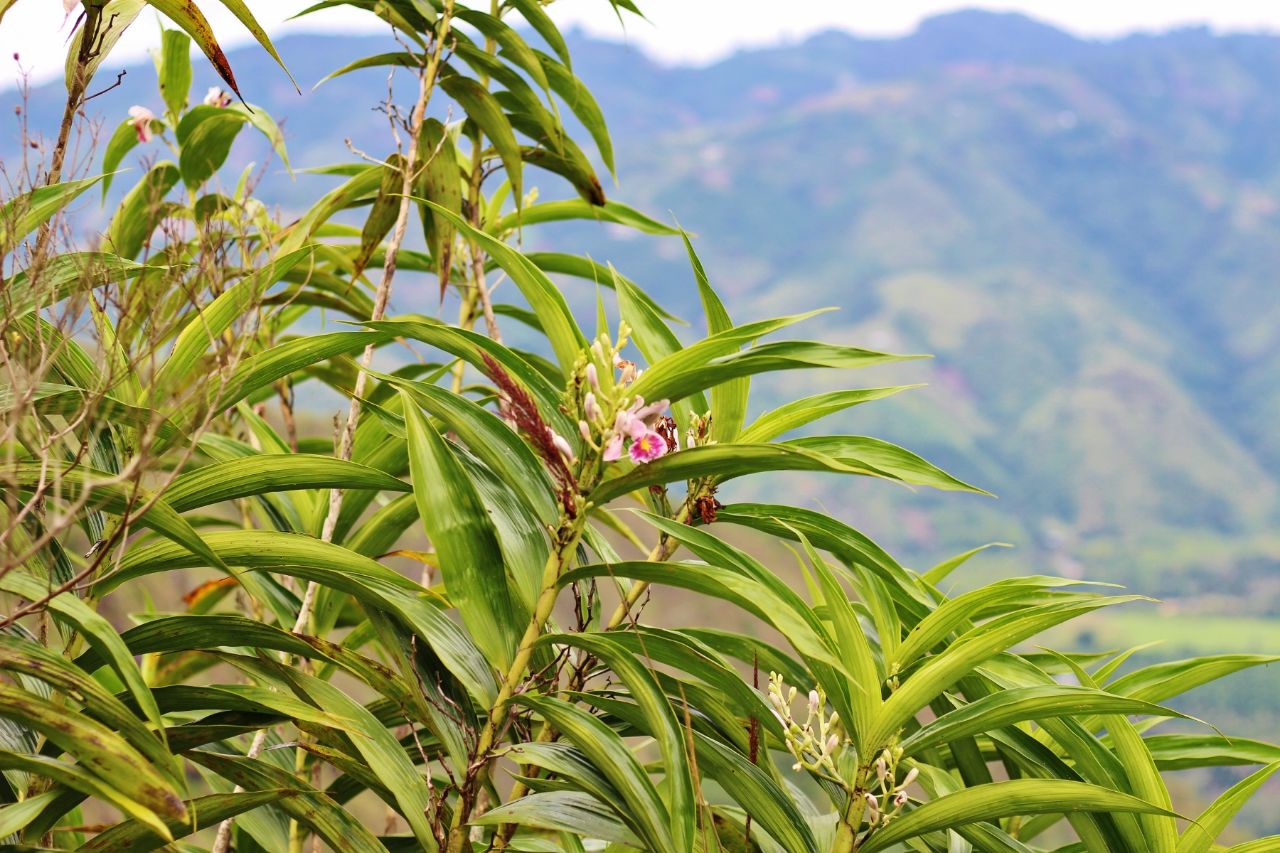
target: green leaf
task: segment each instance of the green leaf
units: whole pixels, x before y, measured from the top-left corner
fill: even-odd
[[[499,52],[513,64],[521,69],[544,90],[549,90],[548,80],[536,54],[518,33],[499,19],[478,10],[458,7],[455,13],[455,17],[473,26],[488,39],[495,41],[499,48]]]
[[[161,161],[150,168],[138,183],[125,196],[107,228],[106,243],[115,254],[123,258],[134,258],[148,242],[151,235],[171,208],[164,199],[180,179],[179,168],[169,161]]]
[[[254,37],[262,48],[274,59],[279,66],[284,71],[295,88],[301,94],[287,67],[264,30],[251,13],[244,0],[219,0],[239,21]]]
[[[907,385],[880,388],[840,390],[806,397],[783,405],[762,414],[750,425],[741,432],[740,440],[746,442],[765,442],[827,416],[864,403],[885,398],[903,391],[923,386],[915,385]]]
[[[125,31],[146,6],[146,0],[108,0],[101,8],[98,25],[90,58],[84,70],[85,78],[83,82],[86,88],[102,62],[110,53]],[[65,63],[65,80],[68,91],[72,90],[74,81],[79,71],[78,59],[86,28],[82,26],[76,29],[68,45]]]
[[[358,277],[363,271],[382,241],[391,230],[398,216],[403,185],[402,159],[399,154],[392,154],[381,168],[382,178],[376,195],[366,217],[361,234],[360,249],[353,262],[354,270],[353,277]]]
[[[518,206],[522,197],[522,164],[519,144],[509,121],[492,94],[476,81],[447,69],[439,77],[439,86],[462,107],[466,114],[489,139],[501,159],[512,187]]]
[[[508,488],[516,492],[545,524],[556,522],[558,512],[552,485],[545,468],[526,442],[496,415],[464,397],[432,384],[379,374],[373,374],[405,391],[420,406],[443,423],[478,458],[503,479]]]
[[[452,603],[457,607],[467,627],[491,664],[502,673],[510,668],[519,638],[501,553],[493,527],[481,499],[444,439],[432,428],[408,393],[402,391],[412,480],[422,523],[439,559],[441,572]]]
[[[1007,689],[985,696],[940,716],[903,740],[900,745],[906,756],[915,755],[956,740],[1000,728],[1014,723],[1051,717],[1070,717],[1093,714],[1118,714],[1186,718],[1182,714],[1164,707],[1091,688],[1068,685],[1044,685]]]
[[[1187,827],[1177,845],[1177,853],[1208,853],[1217,837],[1227,827],[1243,805],[1280,769],[1280,762],[1275,762],[1257,771],[1234,785],[1217,798],[1200,816]]]
[[[106,619],[87,604],[72,594],[64,592],[50,599],[47,608],[58,622],[72,627],[84,635],[90,646],[98,652],[125,685],[145,717],[161,732],[163,728],[162,719],[151,692],[136,663],[118,634]],[[47,584],[30,577],[13,571],[0,578],[0,588],[33,601],[44,599],[49,591]],[[174,545],[185,553],[190,554],[182,545]]]
[[[377,562],[342,547],[308,537],[269,531],[229,531],[206,533],[206,542],[226,565],[268,570],[323,584],[348,594],[369,607],[392,613],[430,645],[450,671],[482,705],[491,706],[498,693],[491,669],[471,639],[437,607],[421,599],[422,587]],[[94,585],[99,594],[105,594],[131,579],[149,574],[206,565],[203,560],[169,543],[159,542],[130,550],[116,570]]]
[[[74,697],[88,715],[121,735],[161,772],[166,774],[176,789],[181,790],[185,782],[163,739],[150,731],[145,724],[118,699],[104,688],[85,671],[71,664],[62,656],[36,643],[13,636],[0,635],[0,669],[24,674]]]
[[[634,834],[621,823],[616,811],[591,795],[576,791],[552,791],[531,794],[493,808],[471,821],[474,826],[513,824],[541,830],[558,831],[638,848],[640,843]]]
[[[711,396],[712,438],[718,442],[725,443],[736,439],[741,432],[745,421],[750,385],[750,377],[742,377],[713,387]],[[721,300],[712,288],[706,273],[687,232],[681,233],[695,278],[707,323],[708,335],[731,331],[733,323]]]
[[[648,734],[657,741],[662,757],[662,766],[665,779],[665,802],[671,814],[671,829],[673,841],[672,851],[692,851],[694,842],[695,792],[684,739],[675,713],[652,672],[621,644],[610,637],[600,634],[552,634],[539,639],[539,643],[571,646],[587,652],[606,664],[614,676],[626,686],[644,718]]]
[[[509,5],[520,13],[533,30],[549,45],[566,67],[571,67],[571,60],[567,46],[555,23],[536,0],[510,0]]]
[[[648,486],[705,477],[715,477],[719,482],[748,474],[784,470],[821,471],[882,476],[876,469],[858,467],[800,448],[774,444],[724,444],[697,446],[665,455],[652,462],[638,465],[625,474],[604,481],[592,492],[591,501],[602,505],[618,497]]]
[[[659,235],[677,235],[679,231],[620,202],[608,201],[603,205],[595,205],[581,198],[536,203],[509,214],[487,229],[492,233],[503,235],[519,228],[543,223],[573,220],[591,220],[623,225],[645,233]]]
[[[0,207],[0,256],[9,254],[17,247],[23,238],[47,222],[76,198],[106,176],[99,176],[39,187],[11,199]]]
[[[841,684],[839,692],[849,697],[848,705],[852,713],[851,717],[846,717],[850,735],[856,747],[865,754],[872,752],[880,744],[866,742],[863,737],[871,728],[883,705],[881,694],[883,678],[878,670],[870,644],[846,593],[834,573],[803,534],[799,534],[809,561],[819,580],[814,602],[824,607],[824,616],[831,626],[831,633],[843,664],[843,671],[850,677],[847,686]],[[836,685],[826,685],[830,694],[837,694]]]
[[[195,106],[185,114],[175,130],[180,149],[179,166],[184,184],[193,191],[214,175],[225,162],[230,152],[231,146],[246,122],[246,114],[212,105],[201,104]]]
[[[1050,627],[1102,607],[1134,600],[1132,596],[1103,597],[1078,595],[1057,603],[1028,608],[993,619],[963,634],[943,651],[929,658],[902,683],[886,702],[866,743],[882,744],[920,709],[986,659]]]
[[[587,86],[573,74],[569,66],[567,51],[561,55],[564,60],[563,65],[539,51],[535,51],[552,88],[568,106],[591,136],[607,169],[616,179],[616,172],[612,142],[601,110]],[[556,49],[556,43],[549,39],[547,43]],[[530,1],[527,6],[535,5]]]
[[[460,218],[462,214],[462,174],[452,136],[440,121],[433,118],[423,121],[419,139],[419,158],[422,164],[413,188],[415,195],[432,203]],[[438,273],[442,298],[449,282],[453,263],[453,247],[456,230],[453,222],[421,202],[418,206],[426,242],[430,249]]]
[[[1020,779],[974,786],[923,804],[874,833],[859,850],[871,853],[928,833],[970,823],[995,820],[1005,816],[1082,811],[1173,815],[1172,813],[1130,795],[1096,786],[1072,781],[1029,779]]]
[[[51,790],[43,793],[30,796],[23,800],[0,807],[0,838],[6,838],[19,832],[38,817],[44,810],[48,806],[63,793],[58,790]],[[1,16],[4,9],[0,9]]]
[[[437,848],[427,817],[431,807],[430,793],[424,780],[395,736],[364,706],[341,690],[328,682],[277,662],[242,658],[231,662],[291,688],[296,693],[317,705],[352,721],[350,741],[363,762],[393,796],[397,810],[409,825],[417,842],[426,850],[434,852]]]
[[[561,292],[545,274],[518,251],[487,234],[474,228],[462,218],[440,206],[428,201],[431,208],[453,223],[468,239],[478,244],[510,276],[538,317],[564,374],[568,376],[581,353],[588,345]]]
[[[322,488],[365,489],[411,491],[410,485],[375,468],[331,457],[306,454],[265,454],[210,464],[182,475],[175,479],[165,493],[165,498],[176,511],[181,512],[226,501],[270,492]]]
[[[188,818],[185,806],[170,782],[150,765],[147,759],[118,735],[103,725],[75,711],[6,684],[0,683],[0,715],[40,733],[61,750],[75,757],[82,767],[119,790],[120,794],[136,805],[130,814],[148,821],[157,832],[167,832],[155,817],[168,817],[183,821]]]
[[[644,842],[650,850],[680,851],[672,825],[672,817],[645,771],[620,737],[600,720],[577,707],[556,698],[526,694],[513,697],[512,702],[531,708],[584,753],[617,791],[621,801],[618,815]]]
[[[369,830],[330,796],[307,785],[296,776],[265,761],[194,750],[187,756],[193,761],[211,770],[230,782],[249,790],[289,790],[291,795],[279,803],[280,809],[323,839],[333,850],[354,853],[384,853],[385,848]]]
[[[176,124],[187,103],[192,82],[192,68],[190,60],[191,39],[183,31],[163,29],[161,35],[161,47],[155,58],[160,91],[167,108],[171,121]]]
[[[590,280],[597,285],[613,289],[615,278],[633,284],[630,280],[616,271],[587,257],[554,252],[526,252],[525,257],[545,272],[568,275]],[[683,324],[686,324],[660,305],[642,289],[637,286],[632,291],[634,298],[645,302],[648,311],[664,319]]]
[[[1130,672],[1112,681],[1107,687],[1110,692],[1154,702],[1158,702],[1186,692],[1194,688],[1250,667],[1274,663],[1280,660],[1277,656],[1247,654],[1227,654],[1159,663]]]
[[[791,794],[780,787],[760,768],[751,764],[747,758],[718,741],[694,731],[691,735],[695,746],[699,770],[717,782],[784,850],[799,853],[818,853],[818,845],[809,826]]]
[[[189,804],[192,813],[197,815],[204,825],[211,826],[243,813],[269,804],[286,802],[296,794],[293,790],[285,788],[258,791],[214,794],[193,799]],[[166,839],[156,835],[154,829],[135,819],[118,824],[95,836],[77,849],[91,853],[113,853],[118,850],[136,853],[160,849],[168,846]],[[168,833],[181,837],[197,829],[170,820],[167,827]]]
[[[680,352],[683,348],[679,340],[647,302],[637,297],[638,287],[616,275],[612,278],[617,295],[620,317],[631,329],[632,338],[649,364],[658,364],[663,360]],[[682,400],[673,400],[680,425],[685,429],[689,428],[693,415],[702,415],[708,412],[709,407],[705,398],[701,393],[695,393]]]
[[[936,587],[944,580],[957,568],[981,552],[994,547],[1005,548],[1014,547],[1008,543],[992,542],[969,550],[941,562],[933,567],[922,576],[923,580]]]
[[[1158,767],[1163,770],[1179,770],[1199,767],[1257,765],[1268,764],[1280,761],[1280,746],[1256,740],[1218,735],[1182,734],[1167,734],[1146,737],[1145,741]]]
[[[184,30],[202,50],[220,76],[236,94],[241,95],[233,71],[207,20],[195,3],[188,0],[146,0],[147,4],[158,10]],[[242,3],[222,1],[234,12],[237,5],[243,7]],[[256,25],[249,28],[260,30]],[[268,49],[274,56],[274,49]]]
[[[850,464],[868,466],[911,485],[927,486],[943,490],[966,491],[989,495],[986,491],[961,481],[911,452],[883,440],[861,436],[815,436],[788,440],[784,445],[804,448]]]
[[[102,191],[102,199],[105,203],[107,194],[119,166],[126,154],[139,144],[137,130],[134,121],[131,117],[120,123],[113,132],[104,149]]]

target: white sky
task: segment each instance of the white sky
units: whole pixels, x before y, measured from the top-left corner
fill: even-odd
[[[1280,31],[1280,4],[1272,0],[1011,0],[999,3],[944,0],[667,0],[637,0],[652,23],[629,18],[626,39],[653,55],[673,62],[707,62],[740,47],[793,40],[825,28],[836,27],[867,35],[899,35],[910,31],[922,17],[965,6],[1021,11],[1082,35],[1111,36],[1137,30],[1155,30],[1190,24],[1207,24],[1220,31],[1259,30]],[[38,82],[60,74],[70,22],[64,20],[61,0],[18,0],[0,26],[0,89],[11,86],[18,75],[11,54],[19,51],[22,65]],[[250,7],[273,38],[292,30],[376,30],[376,21],[367,13],[343,9],[332,9],[291,24],[284,19],[311,4],[302,0],[247,0]],[[549,10],[562,26],[576,22],[591,32],[620,38],[620,27],[606,0],[557,0]],[[139,19],[112,56],[119,62],[142,56],[157,41],[149,10]],[[224,48],[243,44],[250,37],[216,0],[201,0]]]

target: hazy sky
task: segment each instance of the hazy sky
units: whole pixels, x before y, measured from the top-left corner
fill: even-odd
[[[1001,3],[965,3],[954,0],[895,0],[891,3],[852,0],[638,0],[651,22],[629,20],[625,38],[647,51],[669,61],[706,62],[742,46],[766,44],[799,37],[831,26],[869,35],[896,35],[910,31],[922,17],[965,6],[1025,12],[1083,35],[1105,36],[1191,24],[1208,24],[1219,30],[1280,30],[1280,3],[1269,0],[1011,0]],[[61,0],[18,0],[0,26],[0,87],[11,86],[18,73],[11,56],[18,50],[22,64],[38,81],[60,73],[70,22],[64,21]],[[273,37],[292,29],[372,29],[372,15],[348,10],[329,10],[297,23],[284,23],[287,17],[311,4],[302,0],[249,0],[249,5]],[[606,0],[557,0],[549,10],[562,24],[577,23],[596,33],[622,38],[619,25]],[[155,43],[155,28],[150,10],[142,15],[113,55],[118,59],[136,59]],[[225,46],[242,44],[249,36],[216,0],[204,0],[203,6]]]

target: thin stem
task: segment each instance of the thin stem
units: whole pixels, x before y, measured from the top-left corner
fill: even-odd
[[[46,176],[45,185],[52,186],[61,180],[72,128],[83,101],[90,78],[89,65],[95,54],[95,44],[98,40],[102,11],[102,7],[85,4],[81,39],[56,142],[53,148],[49,170]],[[54,234],[54,218],[40,226],[30,265],[33,277],[48,251]]]

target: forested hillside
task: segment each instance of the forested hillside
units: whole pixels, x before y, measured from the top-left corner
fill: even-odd
[[[843,309],[815,321],[829,335],[937,355],[931,365],[882,374],[884,382],[928,381],[933,391],[906,395],[863,415],[862,428],[921,449],[1000,498],[868,494],[856,485],[788,481],[922,562],[989,539],[1016,543],[1018,564],[1049,563],[1055,571],[1101,574],[1194,607],[1264,616],[1280,611],[1280,584],[1267,580],[1280,559],[1279,513],[1280,301],[1272,295],[1280,245],[1280,38],[1189,30],[1103,42],[1081,40],[1022,16],[963,12],[928,20],[908,38],[873,41],[834,31],[792,46],[745,52],[704,68],[664,67],[621,44],[571,37],[578,72],[596,91],[618,139],[619,197],[694,231],[720,288],[761,312],[832,305]],[[369,85],[384,73],[370,69],[330,81],[301,97],[253,51],[232,52],[249,98],[282,119],[295,169],[319,166],[348,157],[333,128],[376,157],[386,130]],[[692,308],[697,299],[679,242],[575,225],[530,234],[530,248],[566,242],[657,288],[675,308]],[[294,36],[280,43],[305,91],[342,61],[375,50],[376,38]],[[272,162],[263,176],[263,193],[289,215],[325,177],[287,174]],[[114,127],[152,70],[139,63],[122,87],[90,103]],[[28,119],[34,127],[50,127],[56,83],[33,91]],[[247,162],[266,153],[246,136],[236,154]]]

